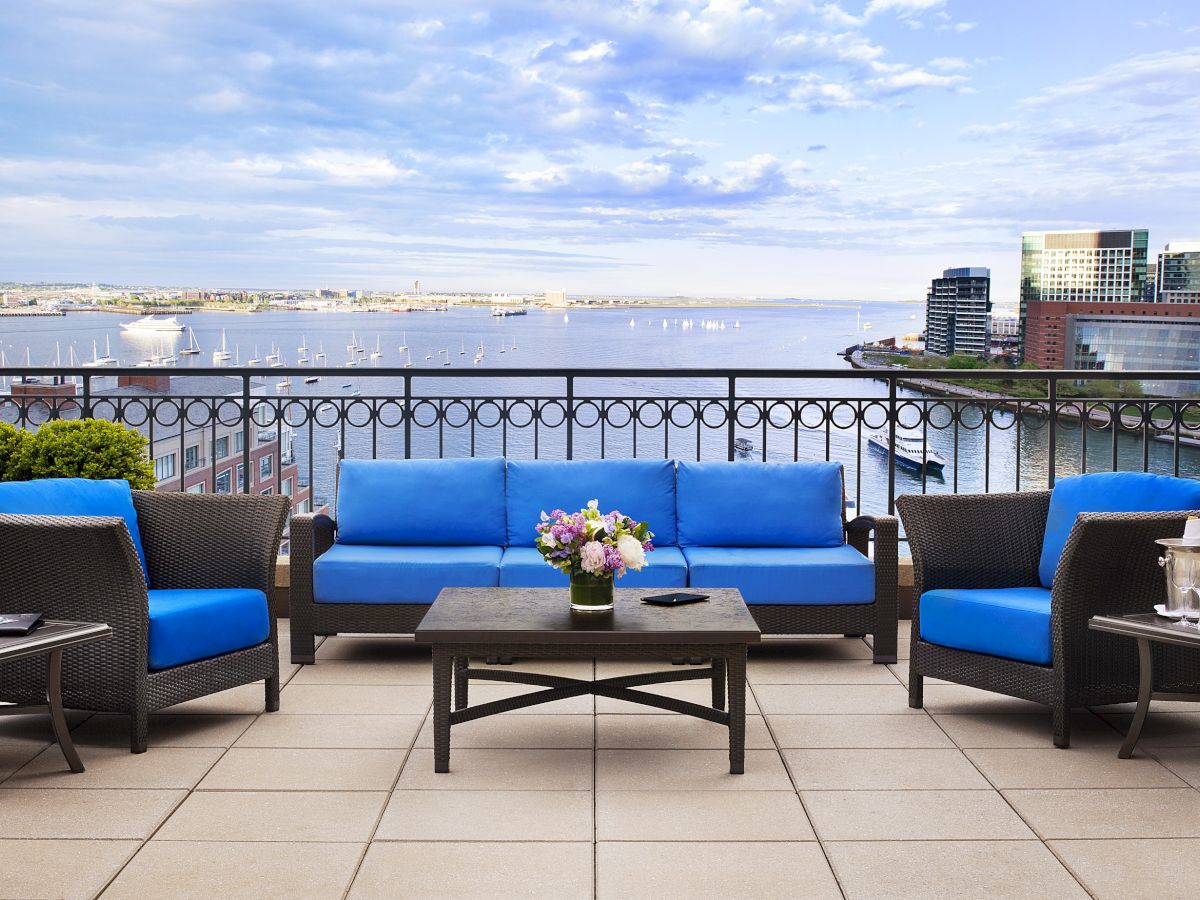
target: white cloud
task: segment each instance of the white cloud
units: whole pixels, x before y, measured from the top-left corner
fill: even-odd
[[[398,167],[391,159],[381,156],[326,149],[310,151],[297,157],[296,163],[300,169],[345,185],[385,185],[414,177],[417,173],[414,169]]]
[[[192,101],[193,108],[200,112],[217,115],[244,112],[250,109],[252,104],[251,98],[243,91],[234,87],[223,87],[213,92],[197,96]]]
[[[882,13],[892,13],[902,16],[910,16],[941,7],[945,4],[945,0],[870,0],[864,14],[869,17]]]
[[[609,58],[615,54],[615,47],[612,41],[598,41],[584,49],[568,52],[564,57],[570,62],[578,64],[594,63]]]
[[[961,71],[971,68],[971,63],[959,57],[937,57],[929,61],[929,67],[943,71]]]
[[[1106,95],[1149,105],[1194,100],[1200,79],[1200,48],[1180,51],[1167,51],[1141,55],[1109,65],[1095,74],[1050,87],[1025,102],[1031,105],[1046,105],[1071,101],[1098,95]]]

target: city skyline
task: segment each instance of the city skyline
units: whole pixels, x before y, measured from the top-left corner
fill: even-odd
[[[355,0],[341,4],[119,1],[100,10],[79,0],[17,1],[0,8],[0,280],[263,286],[335,285],[384,290],[422,279],[433,289],[539,291],[566,286],[570,293],[920,300],[933,274],[949,267],[984,266],[993,270],[993,301],[1006,308],[1016,303],[1022,231],[1149,227],[1152,259],[1166,242],[1196,239],[1200,170],[1189,145],[1200,123],[1200,13],[1179,0],[1135,11],[1115,2],[1003,5],[955,0],[861,0],[851,3],[459,3],[433,14],[423,5]]]

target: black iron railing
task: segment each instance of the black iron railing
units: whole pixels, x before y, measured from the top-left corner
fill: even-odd
[[[1044,488],[1064,474],[1100,470],[1134,470],[1200,477],[1200,372],[938,371],[938,379],[969,378],[971,386],[929,383],[927,373],[899,369],[743,370],[479,369],[448,371],[361,367],[357,369],[259,368],[1,368],[0,419],[28,428],[57,417],[99,417],[137,428],[149,436],[164,484],[186,489],[188,448],[200,442],[204,490],[284,491],[291,476],[293,495],[310,487],[316,506],[332,497],[336,460],[345,456],[402,458],[498,455],[526,458],[666,457],[695,459],[840,460],[845,466],[848,498],[863,512],[891,512],[900,492],[991,491]],[[919,455],[921,444],[941,459],[942,465]]]

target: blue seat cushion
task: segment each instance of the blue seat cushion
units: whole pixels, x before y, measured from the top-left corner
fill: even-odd
[[[130,484],[122,479],[95,480],[80,478],[53,478],[19,482],[0,483],[0,513],[25,515],[118,517],[123,518],[135,548],[145,577],[146,565]]]
[[[943,646],[1047,666],[1052,662],[1050,621],[1051,613],[1051,591],[1040,586],[997,589],[941,589],[924,592],[919,601],[920,634],[925,641]]]
[[[1143,512],[1200,510],[1200,481],[1145,473],[1112,472],[1086,474],[1057,481],[1052,492],[1039,569],[1040,581],[1043,587],[1050,588],[1065,545],[1079,512]]]
[[[836,547],[844,543],[842,470],[841,463],[679,462],[677,474],[677,499],[679,542],[680,547],[747,547],[751,548]]]
[[[559,508],[571,512],[581,509],[592,499],[597,499],[602,513],[616,509],[637,521],[646,521],[654,535],[654,545],[674,545],[676,541],[675,467],[671,460],[625,459],[564,461],[542,460],[508,461],[506,483],[508,531],[507,545],[511,547],[533,547],[538,536],[535,530],[541,512]]]
[[[500,587],[565,587],[568,583],[568,576],[545,562],[540,553],[533,547],[511,547],[505,550],[500,565]],[[616,582],[616,586],[623,588],[681,588],[687,586],[687,564],[681,551],[677,547],[657,546],[655,550],[647,555],[649,564],[639,572],[630,571]]]
[[[875,576],[873,563],[848,544],[835,547],[804,547],[800,548],[684,547],[683,552],[689,566],[689,586],[695,588],[737,587],[747,604],[783,604],[806,605],[833,604],[865,604],[875,602]]]
[[[339,466],[337,501],[337,542],[349,544],[412,546],[487,545],[504,546],[506,534],[504,489],[505,467],[502,458],[407,460],[343,460]]]
[[[270,627],[267,597],[260,589],[165,589],[148,591],[149,611],[148,664],[149,670],[160,670],[257,645],[268,639]]]
[[[314,601],[320,603],[431,604],[443,587],[497,587],[502,550],[500,546],[377,546],[336,544],[314,561],[313,574]]]

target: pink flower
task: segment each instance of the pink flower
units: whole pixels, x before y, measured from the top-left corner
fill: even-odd
[[[606,566],[607,556],[604,546],[599,541],[590,541],[582,545],[580,552],[580,564],[585,572],[595,575],[603,574]]]

